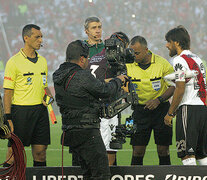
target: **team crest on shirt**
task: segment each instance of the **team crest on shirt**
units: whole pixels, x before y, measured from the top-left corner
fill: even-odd
[[[160,90],[161,86],[161,81],[155,81],[153,82],[152,83],[152,88],[156,91]]]
[[[29,77],[27,79],[26,85],[31,85],[32,83],[32,79],[33,78]]]
[[[185,72],[181,71],[182,72],[178,72],[176,75],[175,73],[175,80],[184,80],[185,78]]]

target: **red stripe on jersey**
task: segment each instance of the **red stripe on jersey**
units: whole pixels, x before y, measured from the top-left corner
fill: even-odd
[[[198,65],[192,58],[187,56],[188,55],[183,55],[180,57],[184,58],[188,65],[190,69],[191,70],[195,70],[199,72],[199,74],[197,76],[198,81],[197,83],[199,86],[200,87],[198,93],[200,98],[204,104],[205,106],[206,104],[206,93],[205,84],[203,76],[203,74],[202,74]]]

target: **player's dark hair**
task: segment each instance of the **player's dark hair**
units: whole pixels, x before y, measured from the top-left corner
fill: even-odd
[[[113,33],[110,37],[111,38],[115,38],[122,41],[124,44],[126,49],[126,45],[129,44],[129,39],[127,35],[125,33],[121,32],[117,32]]]
[[[190,36],[188,32],[185,28],[184,26],[180,25],[179,26],[168,31],[165,36],[166,41],[171,42],[169,41],[178,42],[180,47],[184,50],[186,50],[190,49]]]
[[[89,54],[89,49],[87,43],[81,40],[77,40],[75,41],[74,41],[70,43],[69,44],[66,51],[66,61],[69,62],[72,60],[79,60],[81,56],[85,56],[83,57],[87,58]]]
[[[90,23],[93,22],[100,22],[100,19],[97,17],[88,17],[85,21],[84,27],[86,31],[88,28]]]
[[[132,38],[130,42],[130,45],[133,45],[137,43],[140,43],[141,46],[147,47],[148,46],[147,42],[145,38],[141,36],[136,36]]]
[[[32,34],[32,28],[37,29],[35,30],[40,30],[40,27],[34,24],[29,24],[25,26],[24,27],[22,31],[22,37],[24,42],[25,42],[24,37],[26,36],[30,37]]]

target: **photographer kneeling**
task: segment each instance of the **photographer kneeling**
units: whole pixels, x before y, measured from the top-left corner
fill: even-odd
[[[86,68],[88,65],[88,60],[89,50],[87,44],[83,41],[77,40],[70,43],[67,48],[66,55],[66,62],[60,65],[59,69],[54,72],[53,77],[54,85],[56,93],[56,98],[57,104],[60,108],[60,111],[62,115],[62,130],[63,128],[62,142],[65,146],[69,146],[71,150],[81,158],[81,167],[84,171],[83,178],[87,179],[106,180],[110,179],[110,173],[106,151],[100,132],[100,119],[99,117],[101,105],[98,98],[105,98],[116,95],[120,90],[127,77],[125,75],[121,75],[107,83],[102,82],[94,77]]]

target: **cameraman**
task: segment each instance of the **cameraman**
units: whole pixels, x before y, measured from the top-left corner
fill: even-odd
[[[90,58],[88,67],[91,71],[92,74],[98,79],[102,81],[107,81],[108,78],[111,78],[116,76],[117,75],[115,70],[112,70],[110,66],[105,57],[105,51],[104,44],[101,39],[102,35],[102,25],[98,17],[90,17],[85,20],[85,24],[84,25],[85,31],[89,39],[85,41],[87,44],[89,48],[89,56]],[[108,119],[102,118],[101,121],[100,125],[101,135],[103,139],[107,152],[108,155],[109,165],[117,165],[116,158],[116,154],[117,150],[113,149],[110,148],[110,142],[112,137],[111,134],[116,131],[115,130],[118,123],[118,119],[116,115],[114,118]],[[112,34],[110,38],[115,38],[118,40],[123,41],[123,42],[127,48],[128,47],[129,41],[128,37],[122,32],[117,32]],[[110,99],[104,99],[104,102],[110,103],[111,101],[115,99],[108,98]],[[78,160],[74,161],[74,154],[73,157],[73,162],[77,165],[76,161]]]
[[[121,75],[113,79],[108,83],[102,82],[94,77],[89,70],[86,70],[88,63],[89,48],[85,42],[80,40],[77,40],[70,43],[67,48],[66,55],[66,62],[60,65],[59,69],[54,72],[53,76],[54,86],[55,88],[57,105],[59,106],[62,117],[62,130],[63,128],[62,142],[65,146],[69,146],[73,153],[79,155],[81,167],[84,171],[84,179],[108,180],[110,177],[110,173],[106,151],[103,141],[100,134],[100,122],[99,115],[101,106],[98,98],[107,98],[116,95],[120,90],[122,85],[126,80],[126,75]]]
[[[168,111],[170,104],[168,100],[173,94],[174,90],[174,86],[171,86],[166,83],[163,78],[164,76],[173,72],[173,69],[169,62],[163,58],[153,53],[149,50],[147,46],[147,42],[144,37],[140,36],[136,36],[130,41],[130,46],[135,52],[135,62],[131,64],[127,64],[127,75],[132,77],[132,81],[135,85],[136,89],[139,99],[139,105],[134,106],[133,118],[137,126],[137,129],[134,135],[133,134],[131,140],[131,144],[133,147],[133,152],[132,156],[131,165],[143,165],[143,158],[145,154],[146,148],[150,139],[152,129],[154,133],[155,144],[157,144],[157,150],[159,158],[159,165],[169,165],[171,164],[170,160],[169,147],[172,143],[172,128],[164,124],[164,118]]]

